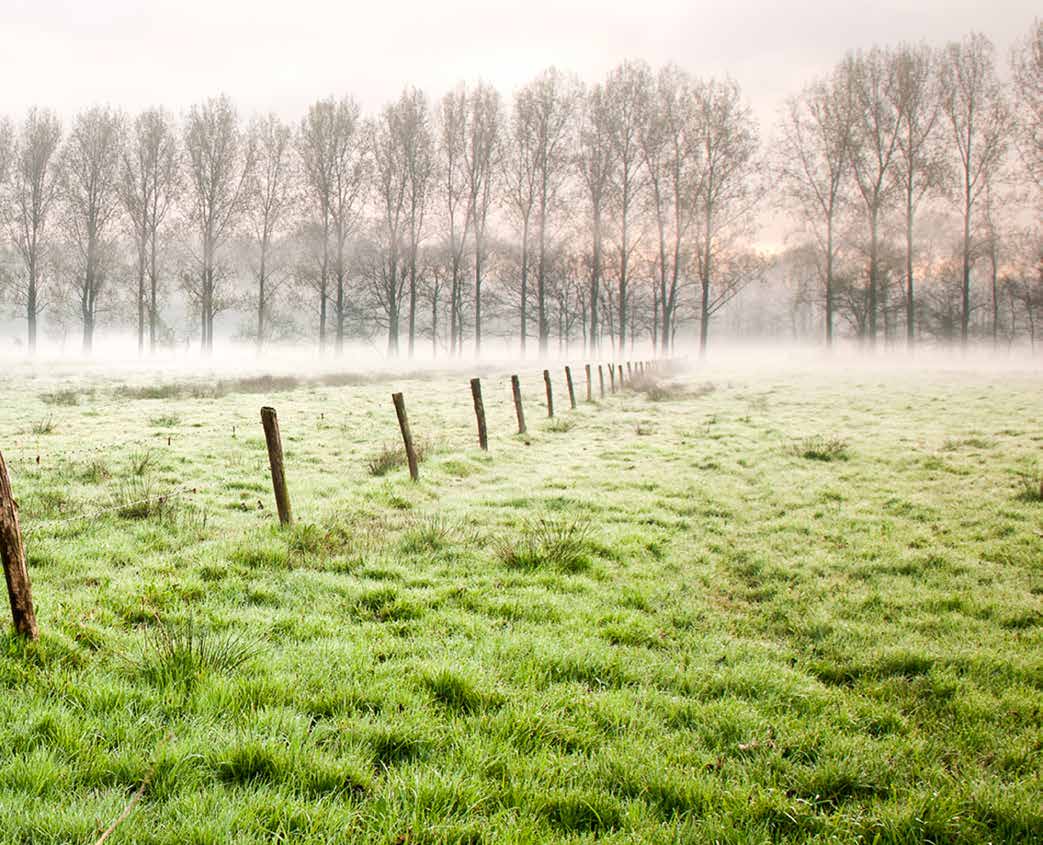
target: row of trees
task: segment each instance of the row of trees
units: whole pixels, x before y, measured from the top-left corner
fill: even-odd
[[[1001,83],[992,45],[978,34],[940,49],[911,44],[853,53],[787,103],[767,144],[733,80],[698,79],[677,67],[625,62],[590,87],[552,67],[517,92],[508,104],[490,85],[460,86],[434,103],[414,88],[369,118],[350,97],[318,100],[295,126],[270,113],[244,122],[227,96],[194,105],[179,119],[159,107],[131,118],[108,106],[79,113],[66,134],[54,113],[32,108],[18,128],[0,121],[0,213],[7,236],[0,280],[5,301],[25,317],[30,350],[43,320],[58,333],[78,324],[88,353],[99,321],[135,323],[139,350],[154,349],[191,324],[204,352],[212,349],[217,315],[229,311],[259,346],[273,339],[317,338],[320,348],[340,351],[348,339],[383,337],[390,355],[413,354],[426,337],[435,353],[480,352],[489,336],[548,351],[577,341],[592,350],[646,343],[668,352],[689,324],[705,350],[713,318],[727,310],[731,327],[761,326],[772,309],[786,311],[797,334],[819,333],[832,344],[840,317],[867,343],[927,332],[945,337],[1036,335],[1043,308],[1040,209],[1043,30],[1038,22],[1011,56],[1012,83]],[[773,212],[793,221],[790,245],[771,255],[758,247],[760,225]]]

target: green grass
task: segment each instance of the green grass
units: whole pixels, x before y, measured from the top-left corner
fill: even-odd
[[[53,380],[15,370],[0,387],[0,440],[18,498],[42,634],[37,644],[0,634],[0,843],[92,843],[151,773],[144,799],[111,839],[112,843],[810,842],[958,843],[1043,841],[1040,795],[1043,764],[1043,506],[1038,495],[1043,444],[1043,377],[1021,374],[828,372],[760,373],[706,369],[665,382],[634,378],[626,390],[539,423],[519,439],[506,376],[482,373],[491,450],[478,450],[466,375],[375,377],[111,378],[67,372]],[[296,526],[278,528],[258,410],[265,403],[278,409]],[[415,437],[438,444],[413,485],[399,455],[375,476],[369,462],[400,439],[390,393],[405,391]],[[544,383],[536,370],[522,377],[528,412],[539,419]]]

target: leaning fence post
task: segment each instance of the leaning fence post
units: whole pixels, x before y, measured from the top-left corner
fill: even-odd
[[[482,396],[480,378],[472,378],[470,383],[477,423],[480,449],[488,451],[488,441],[486,421]]]
[[[610,391],[613,395],[616,391],[615,376],[615,366],[613,363],[609,363],[608,366],[610,381]]]
[[[515,374],[511,376],[512,389],[518,425],[518,434],[526,434],[526,428],[522,403],[520,384],[519,376]]]
[[[592,402],[592,371],[590,363],[585,365],[586,387],[586,402]]]
[[[403,393],[394,393],[392,397],[402,435],[411,479],[415,482],[419,480],[418,463],[410,427],[404,402]]]
[[[3,566],[10,602],[14,626],[17,633],[31,640],[39,638],[25,553],[17,511],[17,504],[14,499],[6,465],[0,452],[0,560]]]
[[[600,398],[604,399],[605,395],[605,387],[604,372],[603,367],[600,363],[598,366],[598,373],[600,393]]]
[[[273,487],[279,518],[281,525],[290,525],[293,521],[292,511],[285,478],[284,460],[279,426],[275,409],[267,406],[261,408],[261,418],[267,444]]]
[[[551,377],[549,370],[545,369],[543,372],[546,390],[548,416],[550,419],[554,417],[553,397]]]
[[[575,410],[577,406],[576,401],[573,380],[570,366],[565,366],[565,372],[567,385],[570,401],[571,409]]]
[[[618,382],[620,390],[622,390],[624,385],[623,364],[618,362],[616,370],[617,369]]]

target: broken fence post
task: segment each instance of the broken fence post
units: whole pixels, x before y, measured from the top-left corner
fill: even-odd
[[[470,383],[477,423],[480,449],[488,451],[488,439],[484,406],[482,396],[480,378],[472,378]]]
[[[284,461],[279,425],[275,409],[271,407],[266,406],[261,408],[261,418],[266,440],[271,472],[272,482],[280,524],[284,526],[291,525],[293,521],[292,511],[285,478]]]
[[[400,391],[399,393],[395,393],[392,397],[401,431],[411,479],[415,482],[419,480],[418,463],[410,427],[406,411],[403,395]]]
[[[521,393],[519,375],[512,375],[511,379],[513,396],[518,424],[518,434],[526,434],[526,428]]]
[[[31,640],[38,640],[38,629],[32,597],[31,585],[27,569],[27,561],[17,511],[17,504],[14,498],[6,465],[0,452],[0,560],[3,566],[10,602],[14,626],[17,633]]]

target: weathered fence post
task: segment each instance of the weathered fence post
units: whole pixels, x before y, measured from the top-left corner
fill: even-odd
[[[600,398],[604,399],[605,395],[605,387],[604,372],[603,367],[600,363],[598,366],[598,371],[600,394]]]
[[[511,376],[512,389],[518,425],[518,434],[526,434],[526,427],[522,402],[519,376],[515,374]]]
[[[470,382],[478,429],[479,443],[481,449],[487,451],[488,449],[488,439],[484,406],[482,398],[480,378],[473,378]]]
[[[615,376],[615,366],[613,363],[609,363],[608,366],[610,381],[610,391],[613,395],[616,391]]]
[[[293,523],[292,511],[285,478],[284,460],[279,426],[275,409],[267,406],[261,408],[261,418],[266,440],[274,492],[280,524],[285,526]]]
[[[586,402],[592,402],[592,371],[590,363],[585,365],[586,387]]]
[[[554,418],[553,395],[551,378],[549,370],[545,369],[543,372],[546,390],[548,417],[550,418]]]
[[[622,390],[624,385],[623,364],[618,362],[617,366],[617,370],[618,382],[620,390]]]
[[[3,566],[10,602],[14,626],[17,633],[31,640],[39,638],[24,547],[22,540],[17,508],[3,456],[0,452],[0,560]]]
[[[418,463],[404,401],[403,395],[400,391],[392,396],[402,435],[411,479],[415,482],[419,480]]]
[[[628,361],[626,364],[627,370],[627,376],[628,382],[631,378],[632,374],[632,366],[631,362]]]
[[[570,401],[571,409],[575,410],[577,406],[571,370],[570,366],[565,366],[565,372],[567,385]]]

